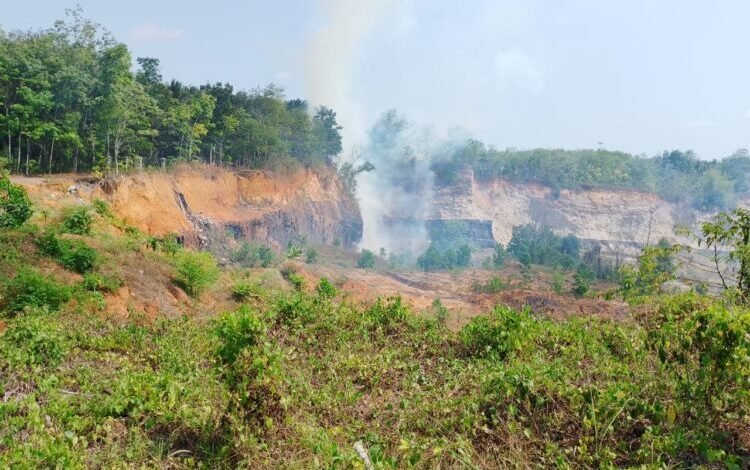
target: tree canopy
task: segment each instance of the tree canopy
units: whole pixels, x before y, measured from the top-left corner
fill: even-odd
[[[138,165],[158,165],[164,162],[200,160],[207,162],[260,168],[281,161],[311,165],[330,164],[341,151],[341,130],[334,111],[325,107],[310,110],[307,101],[286,98],[282,89],[273,84],[250,91],[235,90],[229,83],[211,83],[200,86],[187,85],[175,80],[165,82],[162,78],[159,58],[137,57],[137,72],[132,71],[132,58],[127,46],[117,41],[102,27],[84,18],[80,9],[68,10],[66,20],[57,21],[52,28],[35,31],[0,32],[0,132],[3,142],[0,151],[11,171],[28,174],[74,171],[114,171]]]

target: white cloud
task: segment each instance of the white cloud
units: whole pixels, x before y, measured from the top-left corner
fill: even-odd
[[[694,120],[696,121],[692,121],[685,124],[685,127],[696,128],[701,128],[714,127],[718,125],[716,122],[708,120]]]
[[[495,57],[494,64],[495,78],[501,85],[526,91],[533,94],[537,94],[541,92],[544,87],[544,83],[543,76],[536,61],[521,50],[513,48],[498,53]]]
[[[146,23],[137,27],[131,31],[131,37],[137,40],[151,41],[170,40],[176,39],[180,37],[184,34],[184,30],[160,26],[150,23]]]

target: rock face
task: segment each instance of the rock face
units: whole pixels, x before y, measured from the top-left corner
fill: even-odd
[[[535,184],[520,184],[501,179],[486,181],[476,181],[471,170],[465,170],[456,177],[456,183],[449,187],[436,187],[433,208],[433,218],[447,220],[462,220],[491,221],[495,240],[504,244],[509,243],[513,226],[534,223],[548,226],[561,235],[573,234],[584,240],[602,243],[605,247],[617,244],[637,245],[657,241],[660,237],[685,242],[673,233],[676,226],[694,227],[696,223],[711,216],[681,205],[670,203],[653,194],[634,191],[596,189],[555,191],[551,188]]]
[[[259,171],[236,171],[215,167],[185,167],[163,172],[144,173],[106,181],[93,193],[93,197],[101,197],[110,203],[114,212],[129,224],[151,235],[157,236],[173,233],[181,234],[191,244],[205,244],[211,236],[218,235],[267,243],[277,247],[285,247],[288,242],[297,237],[303,237],[312,242],[330,244],[338,241],[347,247],[358,243],[362,235],[362,221],[357,204],[348,195],[335,173],[328,170],[315,171],[307,170],[285,175]]]

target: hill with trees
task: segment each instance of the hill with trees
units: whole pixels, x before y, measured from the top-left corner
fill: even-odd
[[[230,83],[217,83],[194,86],[176,80],[164,81],[161,75],[159,58],[137,57],[138,70],[133,73],[131,54],[127,47],[98,25],[84,18],[80,9],[67,11],[68,19],[57,21],[51,28],[34,31],[0,32],[0,135],[4,136],[0,157],[9,161],[8,168],[14,172],[28,174],[40,173],[118,170],[130,167],[196,160],[255,168],[299,163],[310,166],[330,163],[341,150],[341,130],[333,110],[323,107],[311,110],[305,100],[285,98],[283,90],[273,84],[251,91],[235,90]]]

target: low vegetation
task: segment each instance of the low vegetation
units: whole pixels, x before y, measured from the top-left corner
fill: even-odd
[[[640,304],[634,317],[624,321],[574,316],[556,322],[529,310],[497,306],[455,330],[447,328],[448,311],[438,299],[427,312],[414,312],[400,296],[355,303],[325,278],[312,282],[300,272],[302,260],[285,262],[280,268],[250,269],[233,264],[221,273],[213,256],[124,229],[116,236],[99,229],[111,219],[95,215],[87,235],[62,234],[54,216],[43,228],[27,224],[0,230],[0,273],[0,468],[111,468],[120,466],[186,468],[363,468],[354,444],[360,441],[376,468],[438,468],[537,467],[578,468],[665,467],[744,468],[750,461],[747,439],[750,411],[750,313],[739,286],[730,285],[720,298],[698,294],[662,295],[653,287],[673,273],[672,247],[658,246],[645,250],[618,294]],[[137,257],[140,269],[170,273],[175,283],[196,299],[183,304],[184,315],[146,315],[131,306],[127,316],[113,318],[104,308],[121,288],[135,289],[134,281],[106,274],[118,271],[113,253]],[[75,250],[79,241],[97,252],[97,262],[82,275],[62,261],[66,250]],[[260,276],[279,271],[295,288],[265,288]],[[742,237],[723,236],[740,265],[748,244]],[[737,231],[723,218],[722,230],[741,235],[746,226],[742,214],[733,215]],[[493,293],[505,287],[498,276],[475,289]],[[572,288],[579,289],[579,277],[589,276],[579,262]],[[550,256],[574,256],[559,243]],[[225,307],[209,310],[224,299]],[[230,283],[216,283],[219,274]]]

